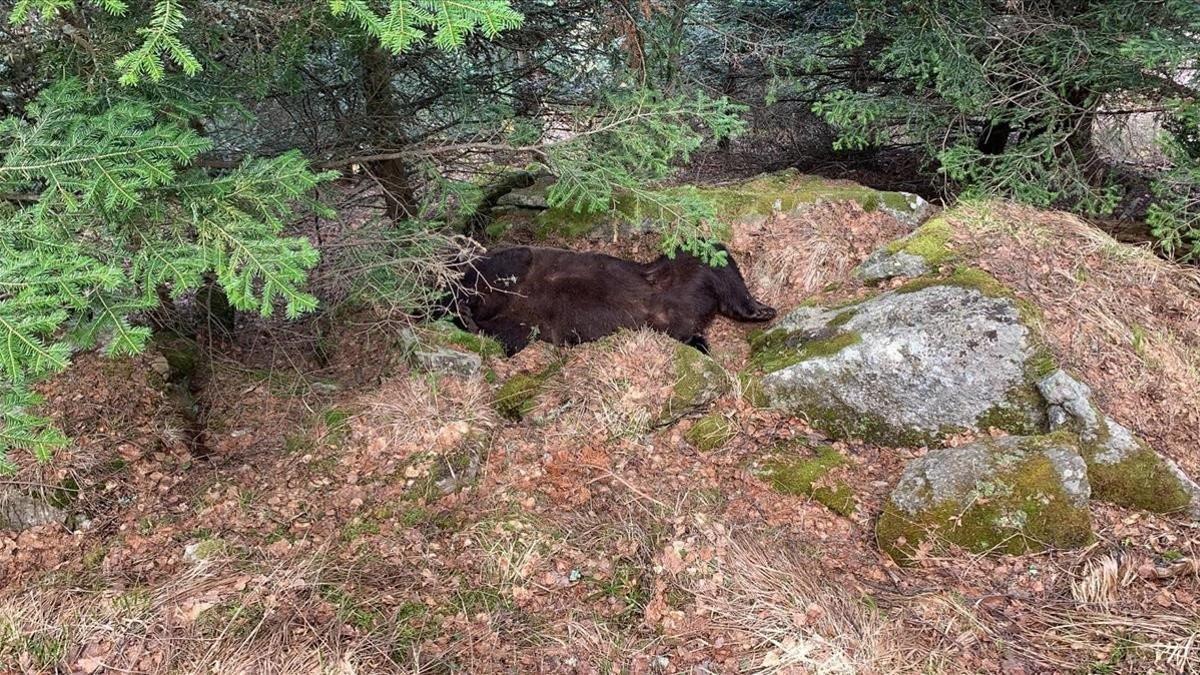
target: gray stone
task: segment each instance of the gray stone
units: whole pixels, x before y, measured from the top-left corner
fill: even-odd
[[[1083,455],[1096,477],[1097,497],[1124,506],[1160,512],[1172,512],[1184,508],[1195,518],[1200,518],[1200,486],[1193,480],[1171,459],[1155,451],[1128,428],[1104,414],[1093,402],[1091,388],[1061,370],[1056,370],[1038,382],[1038,387],[1048,406],[1048,419],[1052,430],[1065,430],[1078,435],[1082,445]]]
[[[427,340],[423,340],[412,330],[406,329],[400,332],[399,340],[403,350],[414,367],[427,372],[436,372],[464,376],[470,376],[481,372],[484,360],[480,354],[457,350],[431,343]]]
[[[22,493],[15,490],[0,492],[0,529],[18,531],[47,524],[64,523],[67,515],[65,511],[50,504],[44,497]]]
[[[1010,298],[988,296],[976,288],[951,285],[934,285],[917,290],[886,293],[842,309],[800,308],[783,319],[778,326],[758,340],[755,355],[769,372],[763,379],[764,392],[773,406],[797,412],[826,433],[894,445],[938,444],[949,433],[992,426],[1014,433],[1041,433],[1045,413],[1036,389],[1027,380],[1027,363],[1033,353],[1028,330],[1020,322],[1017,310]]]
[[[418,368],[431,372],[440,372],[464,376],[469,376],[480,372],[482,368],[482,357],[474,353],[457,351],[444,348],[434,348],[414,351],[413,357]]]
[[[963,447],[934,450],[909,463],[891,495],[875,528],[880,548],[902,562],[933,533],[937,542],[948,541],[975,552],[999,552],[1016,554],[1048,547],[1071,548],[1087,544],[1092,538],[1088,501],[1091,493],[1086,463],[1069,439],[1045,436],[1025,437],[1012,436],[980,441]]]
[[[870,282],[879,281],[896,277],[918,277],[931,272],[930,267],[924,258],[904,251],[891,252],[886,249],[880,249],[871,254],[857,269],[857,274],[865,281]]]
[[[1059,368],[1038,382],[1039,391],[1047,402],[1050,427],[1054,430],[1072,422],[1078,422],[1081,427],[1081,436],[1094,438],[1098,432],[1101,419],[1091,402],[1092,392],[1087,385],[1074,379]]]
[[[908,209],[902,209],[893,207],[886,203],[881,206],[881,210],[891,215],[901,222],[912,227],[916,227],[925,221],[933,211],[933,206],[926,200],[917,194],[905,192],[897,192],[908,201]]]
[[[550,176],[542,176],[532,185],[528,187],[515,189],[503,195],[497,200],[496,205],[503,207],[511,207],[523,209],[542,210],[548,209],[547,192],[556,180]]]

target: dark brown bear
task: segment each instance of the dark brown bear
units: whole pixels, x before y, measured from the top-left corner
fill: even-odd
[[[724,267],[711,267],[692,255],[681,252],[673,259],[663,256],[648,265],[606,255],[549,248],[515,247],[488,252],[463,277],[463,289],[457,294],[455,311],[467,329],[497,338],[510,356],[524,348],[533,338],[565,346],[595,340],[625,328],[652,328],[707,352],[704,332],[717,314],[741,321],[761,322],[774,318],[776,311],[752,298],[730,254]]]

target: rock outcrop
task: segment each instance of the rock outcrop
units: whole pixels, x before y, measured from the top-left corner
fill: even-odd
[[[1093,402],[1090,388],[1059,369],[1040,380],[1038,386],[1048,405],[1050,428],[1079,438],[1082,456],[1087,462],[1094,497],[1117,505],[1160,513],[1187,512],[1194,516],[1200,516],[1200,487],[1172,461],[1156,452],[1127,428],[1104,414]]]
[[[986,440],[962,447],[937,449],[909,463],[892,493],[877,524],[876,532],[879,548],[901,562],[928,541],[933,548],[947,541],[977,553],[996,552],[1016,554],[1048,548],[1072,548],[1086,544],[1092,537],[1088,500],[1091,494],[1087,468],[1078,448],[1066,437],[1054,439],[1013,436]]]
[[[799,212],[816,203],[837,201],[856,202],[865,210],[884,212],[910,227],[915,227],[928,217],[934,208],[925,200],[913,193],[881,191],[850,182],[805,175],[791,168],[738,183],[716,186],[687,186],[690,195],[707,199],[714,207],[719,221],[730,222],[767,218],[775,214]],[[581,213],[568,208],[550,206],[546,196],[554,183],[553,178],[543,178],[532,186],[514,190],[500,198],[492,214],[494,219],[488,230],[493,237],[514,230],[530,230],[538,237],[559,236],[610,239],[615,232],[627,236],[649,232],[648,223],[658,214],[671,221],[671,215],[653,213],[661,206],[641,202],[632,195],[619,193],[614,196],[615,206],[613,212]]]
[[[835,437],[855,438],[886,445],[939,445],[948,435],[973,430],[999,429],[1016,434],[1040,433],[1045,423],[1044,406],[1035,384],[1042,359],[1013,299],[990,291],[989,284],[950,279],[884,293],[857,304],[836,308],[800,307],[753,341],[752,363],[764,372],[763,391],[771,404],[807,418],[813,426]]]

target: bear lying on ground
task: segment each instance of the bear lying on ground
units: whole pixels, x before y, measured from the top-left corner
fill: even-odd
[[[456,293],[454,310],[466,329],[495,337],[511,357],[535,338],[563,346],[593,341],[622,329],[652,328],[706,352],[705,331],[717,314],[740,321],[759,322],[775,318],[776,310],[753,299],[731,255],[726,253],[727,264],[713,268],[694,256],[681,251],[672,259],[665,256],[647,264],[595,253],[522,246],[488,252],[465,273],[461,289]]]

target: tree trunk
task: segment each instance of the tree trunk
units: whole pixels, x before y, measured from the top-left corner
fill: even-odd
[[[1093,127],[1095,119],[1095,109],[1093,105],[1091,93],[1085,89],[1075,88],[1068,93],[1067,100],[1074,110],[1067,120],[1069,131],[1067,138],[1067,145],[1075,161],[1089,181],[1094,185],[1100,185],[1104,178],[1104,167],[1094,144]]]
[[[224,337],[233,336],[236,325],[236,311],[229,301],[225,292],[217,280],[214,274],[209,273],[205,275],[204,283],[198,291],[197,298],[205,315],[205,321],[209,329],[209,334],[213,335],[215,328],[219,328]]]
[[[372,146],[380,150],[395,151],[403,145],[402,135],[395,128],[401,121],[392,84],[393,68],[392,54],[379,47],[368,47],[360,55],[367,127]],[[366,168],[379,184],[383,192],[387,215],[392,221],[416,217],[418,211],[410,168],[402,157],[369,163]]]

